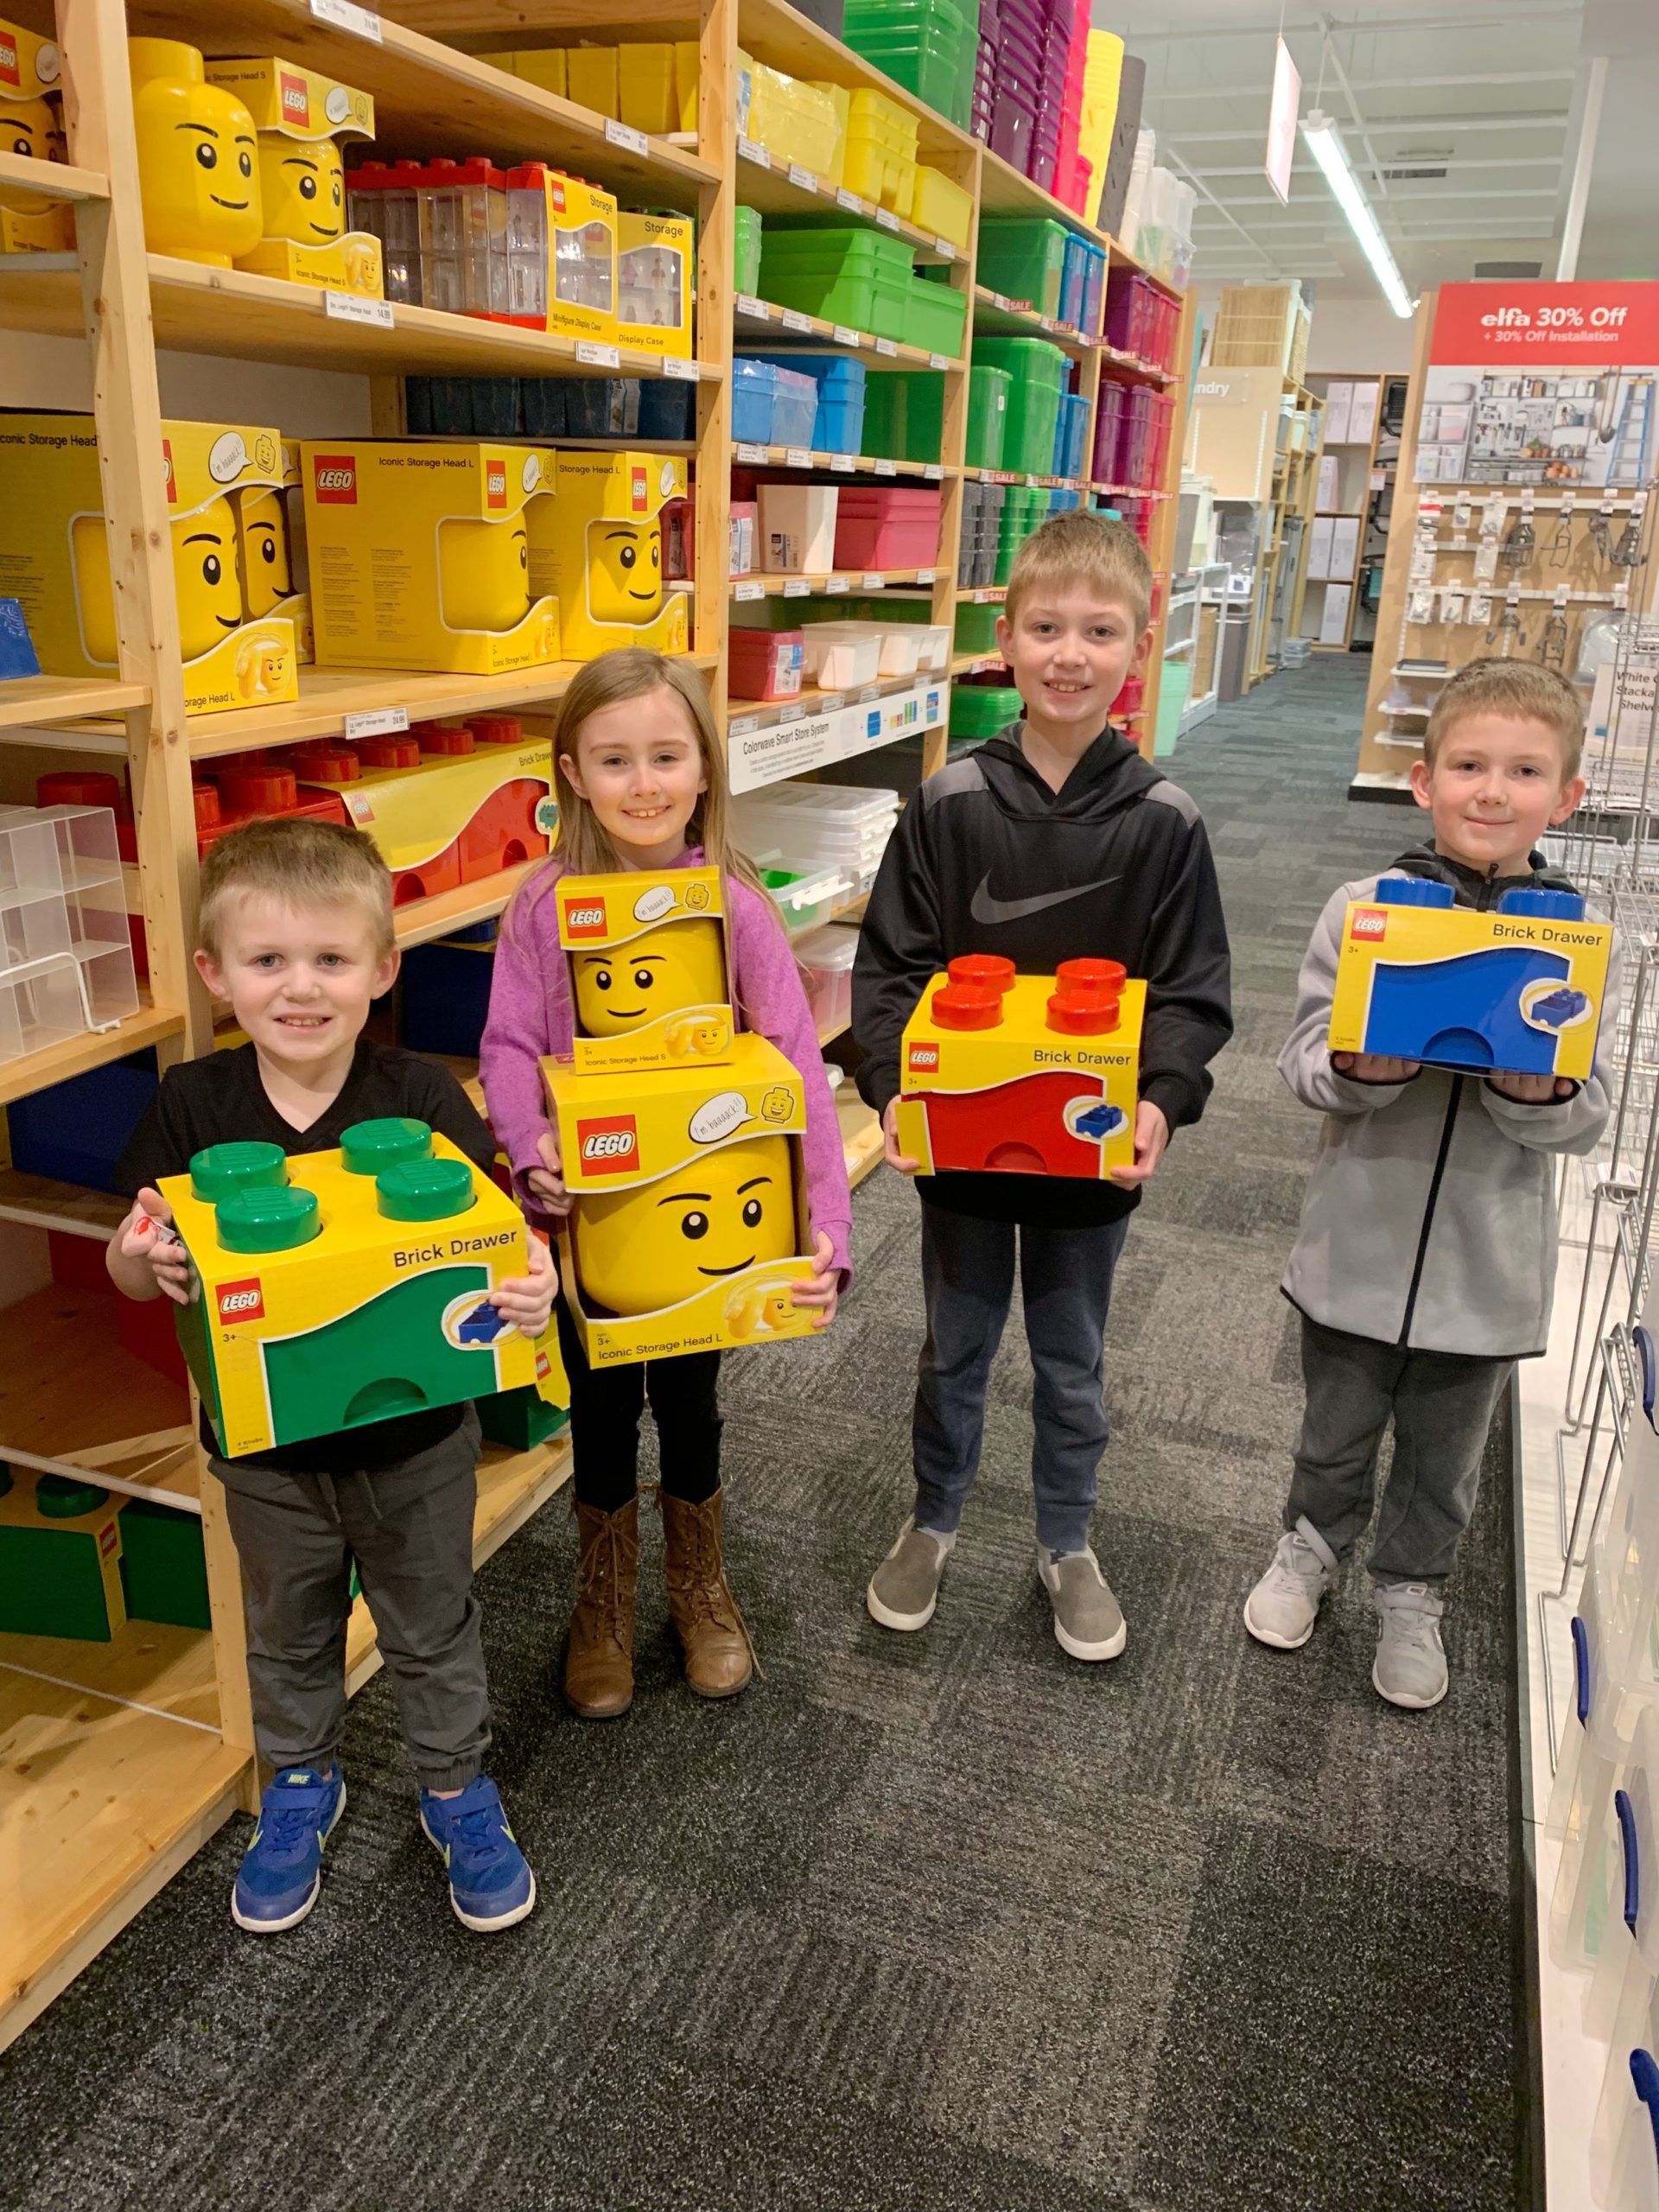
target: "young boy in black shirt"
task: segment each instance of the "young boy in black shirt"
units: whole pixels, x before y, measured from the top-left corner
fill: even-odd
[[[336,1747],[346,1710],[345,1654],[352,1563],[356,1560],[419,1781],[421,1826],[445,1859],[454,1909],[467,1928],[487,1932],[521,1921],[535,1904],[535,1884],[481,1764],[491,1738],[478,1610],[470,1591],[480,1426],[471,1406],[453,1404],[229,1460],[202,1414],[210,1470],[222,1482],[245,1581],[250,1682],[257,1749],[275,1772],[233,1891],[232,1917],[250,1932],[279,1932],[306,1917],[320,1890],[321,1853],[346,1802]],[[117,1172],[136,1205],[108,1249],[109,1274],[126,1296],[188,1302],[199,1291],[156,1183],[188,1171],[196,1152],[230,1140],[273,1142],[289,1155],[335,1149],[350,1125],[397,1116],[426,1122],[489,1173],[496,1149],[486,1127],[448,1071],[362,1035],[372,1002],[397,974],[390,873],[369,838],[346,826],[289,819],[254,822],[213,847],[202,868],[197,968],[214,995],[227,998],[250,1043],[168,1070]],[[531,1239],[531,1274],[499,1287],[492,1300],[504,1318],[533,1338],[547,1326],[555,1279],[544,1247]]]

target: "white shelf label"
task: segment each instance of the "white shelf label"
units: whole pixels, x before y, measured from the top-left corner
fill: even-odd
[[[730,721],[728,724],[728,735],[734,737],[746,736],[760,727],[759,716],[747,715]]]
[[[824,693],[818,703],[818,712],[824,714],[835,713],[845,705],[845,694],[841,692]]]
[[[813,319],[801,311],[791,309],[784,309],[781,315],[781,327],[786,331],[798,334],[813,335],[815,328]]]
[[[607,118],[604,133],[607,143],[612,146],[639,155],[646,155],[649,149],[645,133],[613,118]]]
[[[948,262],[953,262],[957,257],[957,250],[953,242],[940,236],[935,236],[935,248],[940,257]]]
[[[999,310],[1007,311],[1011,308],[1011,302],[1007,296],[999,292],[993,291],[992,296],[993,303]]]
[[[861,334],[855,329],[847,326],[835,325],[833,334],[834,343],[847,347],[858,347],[863,344]]]
[[[972,595],[972,604],[992,604],[1001,603],[1005,595],[1003,588],[975,589]]]
[[[1062,327],[1054,318],[1043,315],[1039,319],[1040,327],[1047,334],[1057,334]]]
[[[878,226],[896,232],[899,227],[899,219],[895,212],[884,208],[877,207],[875,219]]]
[[[804,598],[810,595],[810,588],[809,582],[804,578],[794,578],[785,582],[783,587],[782,596],[786,599]]]
[[[884,573],[875,572],[867,572],[862,575],[861,587],[864,591],[885,589],[887,579]]]
[[[829,459],[831,470],[842,473],[852,473],[855,468],[855,456],[849,453],[833,453]]]
[[[354,294],[324,289],[325,313],[328,319],[340,320],[385,328],[393,328],[392,304],[383,299],[374,299]]]
[[[766,465],[770,456],[769,448],[764,446],[747,442],[740,442],[735,446],[734,457],[740,464],[749,466]]]
[[[785,466],[797,469],[806,469],[813,467],[813,457],[810,449],[791,447],[785,449]]]
[[[930,367],[936,371],[945,371],[950,365],[949,357],[938,353],[935,352],[930,354]]]
[[[798,702],[781,707],[776,718],[779,728],[786,727],[804,718],[807,711],[804,706]]]
[[[764,585],[757,582],[740,582],[734,586],[733,594],[734,600],[741,602],[758,601],[766,598],[766,590]]]
[[[844,575],[833,575],[827,579],[824,587],[825,595],[842,595],[849,592],[850,586],[850,579]]]
[[[404,733],[410,727],[407,708],[395,707],[347,714],[343,718],[344,735],[349,741]]]
[[[874,472],[877,476],[896,477],[897,468],[896,463],[893,459],[885,457],[877,457],[874,461]]]
[[[837,205],[844,211],[859,214],[864,213],[865,204],[859,195],[846,188],[837,188],[836,195]]]
[[[670,355],[664,358],[662,364],[662,374],[666,379],[686,381],[696,383],[700,380],[696,361],[683,357]]]
[[[380,17],[376,11],[353,3],[353,0],[310,0],[310,12],[314,19],[328,23],[340,29],[376,43],[384,42]]]
[[[737,140],[737,149],[740,157],[764,168],[770,169],[771,162],[769,152],[765,147],[740,134]]]
[[[918,569],[916,573],[916,580],[918,585],[932,584],[936,580],[937,569],[931,568]]]
[[[737,294],[734,300],[734,310],[737,315],[763,320],[768,319],[766,303],[752,296]]]
[[[877,336],[874,341],[875,352],[884,356],[896,358],[898,349],[896,342],[887,338]]]
[[[816,194],[818,188],[818,179],[814,172],[798,163],[791,162],[788,170],[788,178],[792,186],[807,192]]]
[[[882,695],[880,683],[872,683],[862,686],[859,693],[859,703],[868,704],[880,698]]]
[[[927,480],[938,482],[942,480],[943,474],[943,464],[936,462],[925,464],[925,476]]]
[[[620,367],[620,350],[617,346],[592,341],[578,340],[575,346],[575,356],[578,362],[587,365],[615,369]]]

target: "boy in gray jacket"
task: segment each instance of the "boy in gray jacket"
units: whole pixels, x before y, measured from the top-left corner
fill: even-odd
[[[1341,933],[1348,902],[1374,896],[1376,876],[1337,889],[1317,922],[1300,975],[1294,1027],[1277,1065],[1295,1096],[1327,1116],[1282,1288],[1301,1313],[1306,1406],[1280,1542],[1244,1606],[1245,1626],[1260,1643],[1290,1650],[1306,1643],[1336,1567],[1370,1522],[1379,1445],[1392,1419],[1395,1452],[1369,1566],[1380,1624],[1373,1686],[1391,1704],[1419,1710],[1439,1703],[1449,1686],[1440,1629],[1443,1587],[1473,1508],[1490,1420],[1516,1360],[1545,1351],[1556,1265],[1555,1156],[1591,1153],[1610,1115],[1607,1060],[1615,1032],[1617,977],[1610,969],[1593,1074],[1586,1083],[1494,1070],[1484,1075],[1328,1050],[1327,1036]],[[1442,689],[1410,777],[1415,801],[1433,816],[1433,841],[1404,854],[1390,870],[1450,884],[1459,905],[1490,908],[1508,888],[1573,887],[1542,866],[1534,843],[1580,803],[1583,716],[1575,692],[1560,676],[1529,663],[1485,660],[1463,669]]]

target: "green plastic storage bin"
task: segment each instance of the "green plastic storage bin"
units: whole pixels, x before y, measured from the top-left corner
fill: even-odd
[[[866,378],[865,414],[861,450],[867,456],[926,463],[940,460],[943,439],[944,381],[942,372],[874,372]]]
[[[1012,378],[1007,371],[976,361],[970,372],[966,442],[966,466],[999,471],[1004,468],[1005,435]]]
[[[1023,715],[1023,702],[1018,690],[1011,687],[995,687],[960,683],[952,686],[949,728],[950,738],[981,741],[995,736]]]
[[[1047,492],[1022,486],[1009,486],[1002,514],[996,566],[993,582],[1006,586],[1018,548],[1049,513]]]
[[[906,334],[906,341],[925,352],[940,353],[954,360],[961,355],[966,321],[967,294],[919,271],[912,276],[910,291],[910,309]]]
[[[955,617],[954,645],[957,652],[980,655],[996,650],[995,624],[1004,610],[997,604],[979,604],[965,601],[958,605]]]
[[[975,353],[979,365],[1007,370],[1011,378],[1004,441],[1003,467],[1013,472],[1038,475],[1051,474],[1060,395],[1069,371],[1065,354],[1045,340],[1020,338],[982,338],[976,342]]]
[[[737,292],[756,297],[760,291],[763,225],[760,211],[740,205],[734,210],[734,288]]]
[[[978,235],[976,282],[1013,300],[1028,302],[1033,312],[1053,318],[1058,317],[1068,232],[1061,223],[1046,219],[990,219],[981,221]]]
[[[938,111],[964,130],[969,126],[978,34],[977,10],[971,16],[951,0],[848,0],[842,29],[844,42]]]
[[[120,1570],[128,1615],[133,1619],[203,1630],[212,1627],[200,1517],[139,1499],[130,1499],[120,1509],[122,1546]]]
[[[868,230],[784,231],[769,225],[762,232],[760,296],[772,302],[899,341],[905,340],[910,316],[914,250],[905,243]]]

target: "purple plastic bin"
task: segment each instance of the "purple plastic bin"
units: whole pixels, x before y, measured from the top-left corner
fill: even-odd
[[[992,150],[1024,172],[1034,118],[1031,112],[1007,96],[1000,97],[992,121],[989,142]]]
[[[1092,467],[1093,481],[1114,484],[1119,480],[1115,474],[1125,391],[1124,386],[1112,379],[1103,377],[1098,395],[1096,430]]]

